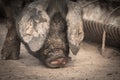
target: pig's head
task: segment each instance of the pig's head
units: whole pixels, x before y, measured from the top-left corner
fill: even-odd
[[[17,22],[17,28],[18,34],[27,49],[33,53],[35,53],[31,55],[34,55],[39,58],[49,67],[54,68],[59,67],[63,67],[68,62],[69,58],[69,48],[72,52],[72,53],[76,55],[78,53],[81,41],[83,40],[83,30],[81,13],[80,8],[77,3],[73,2],[69,2],[66,4],[68,9],[68,10],[66,15],[64,19],[64,14],[60,13],[52,14],[47,13],[46,11],[48,6],[49,6],[47,1],[37,1],[32,3],[26,8],[25,9],[20,17]],[[54,13],[54,10],[53,11]]]

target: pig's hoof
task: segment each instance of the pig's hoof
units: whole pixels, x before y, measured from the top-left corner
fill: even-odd
[[[13,49],[6,50],[6,48],[4,51],[4,48],[1,52],[1,59],[4,60],[17,60],[19,57],[19,52]]]
[[[46,62],[45,63],[47,67],[54,68],[60,68],[65,66],[68,62],[68,57],[67,57],[62,53],[48,53],[51,55],[48,55],[47,59],[46,57]]]
[[[11,54],[2,54],[1,57],[2,60],[15,60],[19,59],[19,57],[13,53]]]

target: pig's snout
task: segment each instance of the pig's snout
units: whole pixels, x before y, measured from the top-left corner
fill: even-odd
[[[51,68],[57,68],[64,67],[68,62],[68,57],[66,57],[64,51],[59,49],[55,49],[51,51],[50,51],[47,56],[46,59],[46,63],[45,61],[46,66],[50,67]]]

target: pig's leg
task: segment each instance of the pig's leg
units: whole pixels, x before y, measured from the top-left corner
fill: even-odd
[[[14,16],[11,8],[9,7],[4,7],[5,12],[7,17],[7,19],[6,23],[7,21],[6,25],[8,29],[8,31],[3,47],[1,53],[1,58],[4,59],[18,59],[19,58],[20,48],[20,40],[18,36],[16,31],[15,20],[13,16]]]

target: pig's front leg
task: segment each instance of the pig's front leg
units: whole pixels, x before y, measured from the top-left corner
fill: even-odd
[[[20,40],[18,36],[16,31],[15,20],[13,16],[14,16],[11,8],[9,7],[5,7],[4,5],[4,9],[7,17],[7,21],[6,25],[8,29],[8,32],[3,46],[1,54],[1,58],[6,60],[7,59],[18,59],[19,58],[20,48]]]

